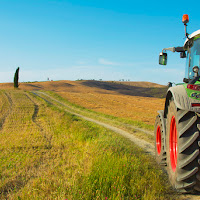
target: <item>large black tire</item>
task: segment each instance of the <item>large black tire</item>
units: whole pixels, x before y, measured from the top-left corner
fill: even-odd
[[[155,150],[155,154],[156,162],[161,165],[165,166],[166,164],[166,151],[164,149],[164,124],[162,124],[161,118],[159,114],[156,118],[154,128],[154,138]]]
[[[199,169],[200,171],[199,162],[199,131],[200,125],[199,117],[193,112],[181,110],[176,108],[175,104],[172,99],[169,104],[167,117],[166,128],[166,144],[167,166],[167,170],[169,177],[169,179],[173,187],[180,192],[185,193],[191,192],[200,191],[200,180]]]

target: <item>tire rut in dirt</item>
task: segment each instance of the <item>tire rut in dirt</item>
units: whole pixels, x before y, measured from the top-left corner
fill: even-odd
[[[9,102],[11,107],[12,107],[13,103],[12,99],[7,92],[4,92],[4,93],[8,99]]]
[[[5,122],[7,118],[12,111],[13,103],[11,98],[7,92],[3,92],[3,94],[6,98],[7,100],[6,101],[8,102],[9,106],[8,111],[1,117],[0,122],[0,130],[2,130]]]
[[[178,110],[172,100],[169,105],[168,112],[166,127],[166,141],[167,163],[167,169],[170,181],[173,187],[177,189],[179,192],[186,193],[200,191],[200,180],[198,180],[199,166],[199,130],[197,126],[200,122],[199,118],[194,112]]]
[[[37,116],[38,116],[39,108],[39,107],[31,97],[27,94],[25,94],[29,100],[33,103],[34,107],[34,112],[32,116],[32,121],[36,124],[37,124],[38,127],[39,125],[36,120]]]
[[[46,131],[45,130],[38,120],[37,121],[39,110],[39,105],[29,96],[31,95],[25,94],[27,97],[28,98],[31,100],[34,105],[34,112],[32,116],[32,120],[37,126],[40,130],[41,133],[45,139],[47,144],[45,146],[46,149],[51,149],[52,147],[52,137],[54,136],[50,135],[47,135]]]

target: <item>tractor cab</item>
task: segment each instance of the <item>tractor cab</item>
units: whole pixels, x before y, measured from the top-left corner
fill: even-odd
[[[185,77],[185,82],[186,82],[195,78],[199,76],[200,60],[200,30],[199,30],[195,32],[188,37],[184,45],[184,48],[187,52],[186,66]]]
[[[189,22],[189,18],[188,15],[183,15],[182,23],[183,22],[185,26],[185,35],[187,39],[182,47],[176,47],[164,48],[160,54],[159,57],[159,64],[164,65],[168,64],[167,63],[167,55],[166,51],[179,52],[180,54],[180,58],[185,58],[186,56],[186,64],[185,77],[183,80],[183,82],[187,83],[191,83],[191,80],[193,84],[200,79],[200,74],[199,70],[200,66],[200,30],[198,30],[193,33],[189,35],[187,32],[187,23]]]

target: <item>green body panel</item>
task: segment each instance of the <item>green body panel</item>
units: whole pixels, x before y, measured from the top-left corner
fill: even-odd
[[[198,100],[200,101],[200,91],[196,90],[192,90],[187,88],[187,85],[189,84],[185,83],[183,85],[187,93],[188,97],[193,99]],[[199,81],[195,83],[195,85],[199,85],[200,87],[200,82]]]
[[[193,41],[194,39],[194,41],[199,38],[200,38],[199,34],[198,36],[194,37]]]

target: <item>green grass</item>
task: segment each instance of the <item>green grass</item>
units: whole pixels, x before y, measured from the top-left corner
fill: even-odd
[[[155,165],[151,160],[151,158],[143,154],[140,150],[135,147],[129,142],[120,137],[116,136],[107,135],[102,138],[97,146],[98,150],[96,152],[97,156],[93,160],[93,164],[91,168],[91,172],[88,174],[79,176],[77,181],[73,186],[69,188],[69,192],[71,191],[70,199],[129,199],[168,199],[172,198],[166,193],[171,189],[167,185],[166,179],[160,170]]]
[[[128,140],[117,134],[105,128],[77,117],[49,104],[43,100],[30,95],[30,100],[23,91],[14,91],[10,90],[9,94],[13,102],[13,107],[12,111],[5,120],[3,128],[0,132],[0,199],[16,199],[21,200],[34,199],[66,199],[70,200],[89,199],[107,199],[111,200],[130,199],[142,199],[146,200],[165,199],[175,199],[176,195],[171,189],[165,175],[156,164],[153,158],[145,153]]]
[[[134,134],[134,136],[138,137],[138,138],[146,141],[154,145],[154,136],[149,134],[146,134],[142,132],[137,131],[137,132],[132,133]]]

